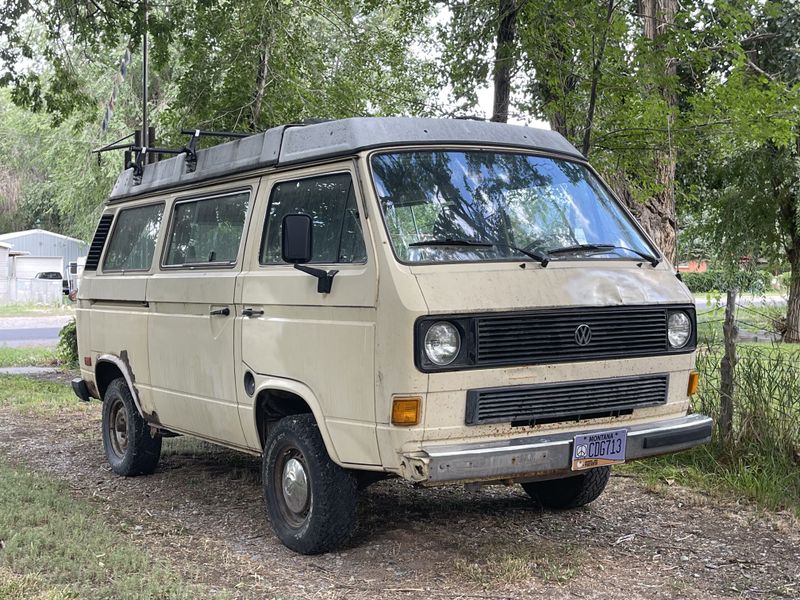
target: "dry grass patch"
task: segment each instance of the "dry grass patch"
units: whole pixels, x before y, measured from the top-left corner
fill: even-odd
[[[547,583],[564,583],[574,578],[579,572],[580,564],[586,558],[584,550],[570,544],[542,544],[535,548],[517,548],[510,550],[506,547],[483,548],[484,552],[473,560],[457,559],[454,564],[456,573],[461,577],[471,582],[484,586],[519,583],[534,579]]]

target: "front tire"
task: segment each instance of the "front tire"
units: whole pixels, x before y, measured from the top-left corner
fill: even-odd
[[[561,479],[542,481],[529,482],[521,484],[526,493],[534,500],[546,508],[557,509],[570,509],[586,505],[597,499],[605,489],[611,474],[611,466],[594,468],[578,475]]]
[[[329,457],[317,425],[311,414],[288,416],[280,420],[268,436],[263,453],[262,476],[265,498],[271,526],[283,544],[301,554],[319,554],[339,547],[350,538],[356,526],[357,480],[351,473],[335,464]]]
[[[159,435],[153,436],[149,426],[139,413],[127,384],[123,378],[117,378],[110,383],[104,394],[102,417],[102,434],[105,453],[113,472],[123,476],[132,476],[150,474],[154,471],[159,461],[162,441]]]

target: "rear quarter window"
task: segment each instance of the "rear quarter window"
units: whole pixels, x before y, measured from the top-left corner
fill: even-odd
[[[104,271],[148,271],[151,267],[164,207],[163,203],[120,210],[118,214],[108,245],[103,267]]]

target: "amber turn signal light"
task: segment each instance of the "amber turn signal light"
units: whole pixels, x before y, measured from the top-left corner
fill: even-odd
[[[394,397],[392,407],[392,417],[391,421],[394,426],[413,426],[418,424],[420,420],[421,397]]]
[[[694,395],[697,392],[699,383],[699,373],[696,371],[691,371],[689,377],[687,395],[690,396]]]

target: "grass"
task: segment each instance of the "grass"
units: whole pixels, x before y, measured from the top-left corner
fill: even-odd
[[[73,314],[72,302],[59,304],[60,305],[26,304],[8,304],[0,305],[0,317],[44,316],[63,315],[68,315]]]
[[[741,332],[750,332],[759,333],[776,331],[779,323],[786,315],[786,306],[755,305],[751,306],[737,306],[737,324]],[[697,315],[698,325],[698,340],[700,344],[713,345],[722,343],[723,337],[723,323],[725,316],[725,307],[715,306],[716,307],[700,311]]]
[[[154,558],[138,547],[121,531],[107,523],[90,504],[71,497],[65,487],[39,475],[0,462],[0,598],[16,599],[45,598],[52,600],[71,599],[174,599],[208,597],[208,593],[186,583],[166,564]]]
[[[766,509],[773,510],[789,510],[800,518],[800,468],[790,460],[764,456],[760,452],[733,458],[714,445],[708,445],[680,453],[634,462],[616,468],[621,472],[635,474],[643,477],[648,487],[654,491],[673,483],[703,490],[712,494],[747,499]]]
[[[737,344],[738,362],[735,369],[736,390],[734,397],[733,436],[727,448],[720,443],[717,428],[711,444],[686,452],[634,463],[623,468],[627,471],[643,475],[652,487],[672,481],[706,490],[749,499],[769,510],[790,510],[800,517],[800,347],[789,344]],[[695,411],[711,416],[717,422],[720,412],[719,373],[722,350],[716,346],[705,346],[699,350],[696,369],[701,373],[700,388],[692,400]]]
[[[0,407],[11,407],[17,412],[32,414],[51,415],[59,413],[66,409],[83,409],[87,406],[76,397],[69,386],[61,383],[14,375],[0,375]]]
[[[454,564],[455,572],[468,581],[486,587],[499,584],[511,584],[534,579],[538,579],[546,583],[564,583],[578,575],[580,564],[586,559],[585,551],[569,545],[560,545],[552,548],[543,546],[532,549],[521,547],[513,550],[494,548],[483,548],[480,557],[474,560],[457,559]]]
[[[56,352],[54,348],[44,347],[0,347],[0,368],[5,367],[36,366],[53,366],[57,364],[58,360]]]

